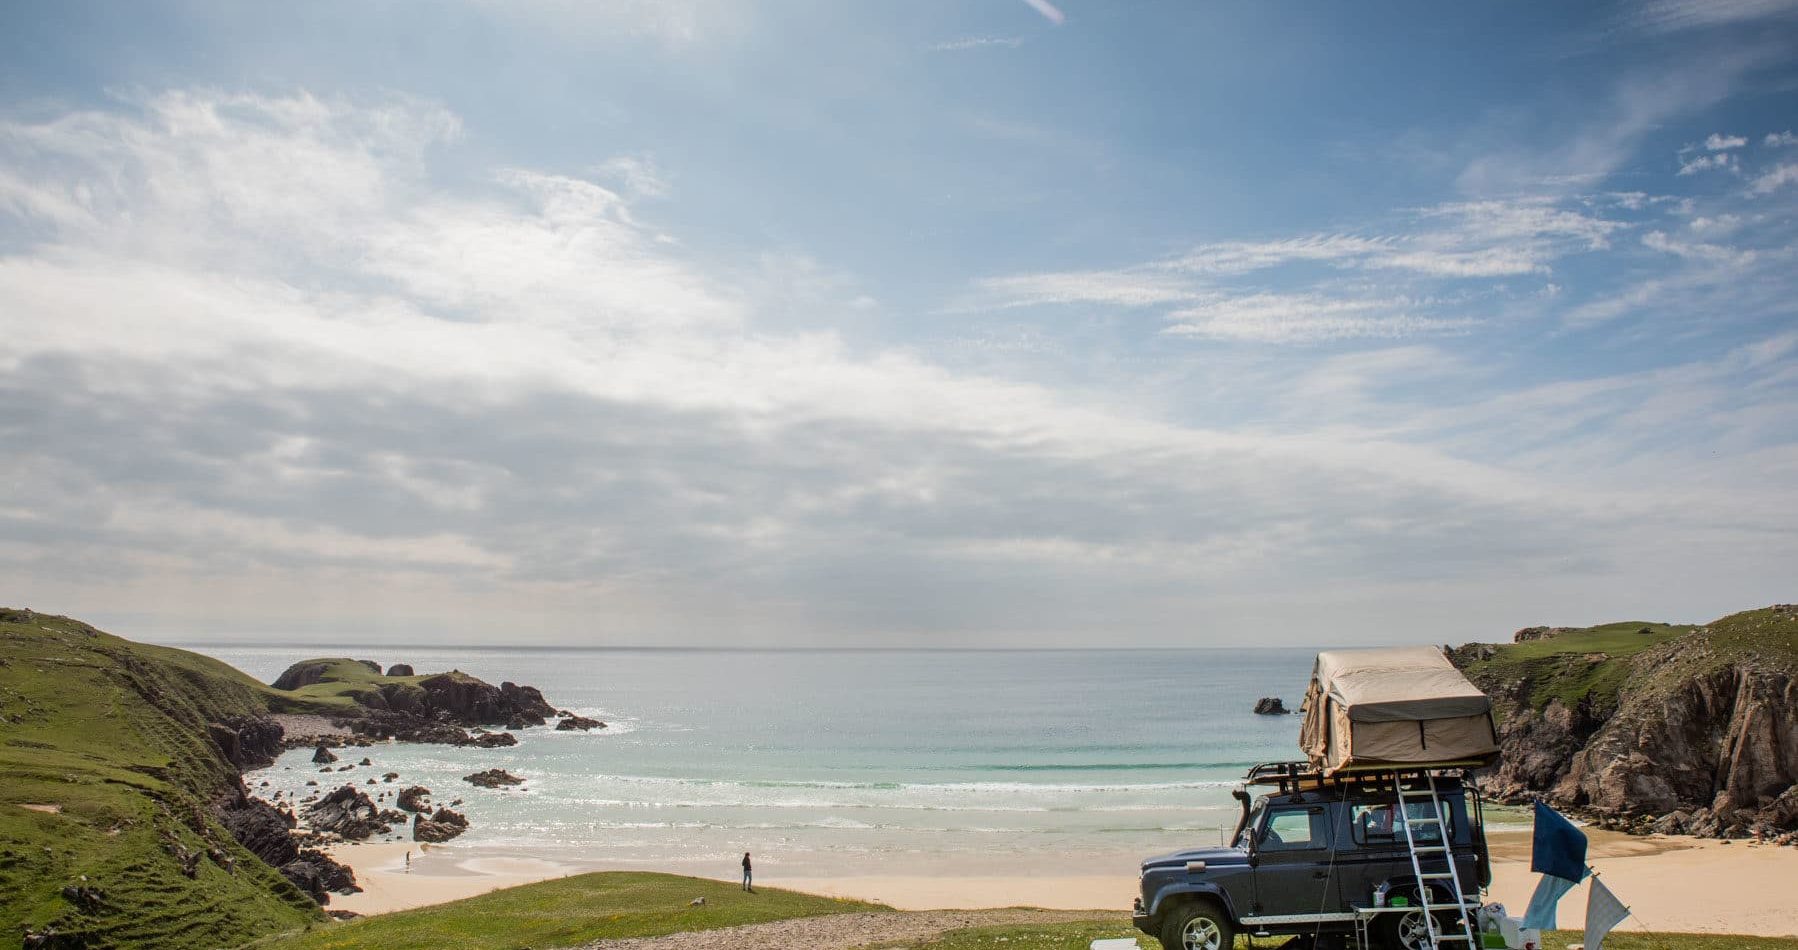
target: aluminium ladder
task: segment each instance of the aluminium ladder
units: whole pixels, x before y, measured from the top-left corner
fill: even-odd
[[[1477,898],[1470,904],[1462,888],[1452,846],[1453,837],[1446,807],[1439,796],[1432,771],[1427,769],[1423,772],[1426,783],[1424,788],[1406,788],[1403,775],[1394,773],[1394,786],[1397,796],[1398,817],[1402,820],[1411,863],[1418,886],[1418,896],[1428,937],[1428,950],[1441,950],[1443,943],[1457,943],[1471,950],[1480,946],[1475,938],[1472,906],[1477,906]],[[1452,906],[1431,901],[1431,881],[1445,881],[1450,886],[1462,933],[1444,933],[1436,918],[1436,911]],[[1438,830],[1437,843],[1420,845],[1413,831],[1413,824],[1435,826]],[[1407,813],[1406,804],[1410,801],[1427,801],[1431,806],[1429,815],[1413,818]],[[1427,872],[1423,871],[1423,860],[1444,859],[1448,870]]]

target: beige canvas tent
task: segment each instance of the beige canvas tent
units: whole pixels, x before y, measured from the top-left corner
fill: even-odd
[[[1405,647],[1362,650],[1327,651],[1319,653],[1304,704],[1300,743],[1313,765],[1330,772],[1397,765],[1490,763],[1498,751],[1490,699],[1463,676],[1437,647]]]

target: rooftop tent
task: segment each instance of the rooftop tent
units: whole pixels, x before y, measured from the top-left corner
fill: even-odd
[[[1490,699],[1462,675],[1439,649],[1432,647],[1366,649],[1319,652],[1303,707],[1300,746],[1314,766],[1331,772],[1394,765],[1489,764],[1498,752]]]

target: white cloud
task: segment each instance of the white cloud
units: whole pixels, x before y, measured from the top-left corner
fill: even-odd
[[[1798,164],[1787,163],[1779,165],[1755,178],[1751,184],[1750,191],[1755,194],[1767,194],[1793,183],[1798,183]]]
[[[1051,23],[1058,26],[1065,22],[1065,14],[1049,0],[1024,0],[1025,3]]]
[[[594,167],[593,172],[600,177],[618,181],[627,192],[635,197],[655,198],[667,195],[671,188],[668,177],[651,156],[644,155],[630,156],[614,156]]]
[[[1700,155],[1689,160],[1682,160],[1677,175],[1686,176],[1709,171],[1724,171],[1739,172],[1739,165],[1735,156],[1729,153]]]
[[[1763,140],[1763,145],[1770,147],[1786,147],[1798,145],[1798,135],[1789,130],[1781,132],[1767,134]]]
[[[1727,135],[1720,133],[1711,133],[1704,142],[1705,149],[1712,152],[1729,150],[1742,147],[1747,144],[1747,139],[1741,136]]]
[[[1666,233],[1657,230],[1646,233],[1641,242],[1651,249],[1690,259],[1737,264],[1747,264],[1752,262],[1756,256],[1753,251],[1736,249],[1709,243],[1680,241],[1669,237]]]

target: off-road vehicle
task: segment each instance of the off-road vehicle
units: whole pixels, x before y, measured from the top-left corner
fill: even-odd
[[[1479,891],[1490,883],[1490,865],[1477,790],[1460,770],[1364,771],[1327,776],[1307,763],[1273,763],[1255,767],[1234,794],[1243,807],[1229,846],[1181,851],[1143,861],[1135,926],[1159,940],[1166,950],[1229,950],[1236,934],[1301,936],[1316,947],[1361,945],[1402,950],[1468,946],[1470,930],[1459,921],[1478,906]],[[1273,787],[1251,800],[1252,789]],[[1425,921],[1426,909],[1434,918],[1434,928]]]

